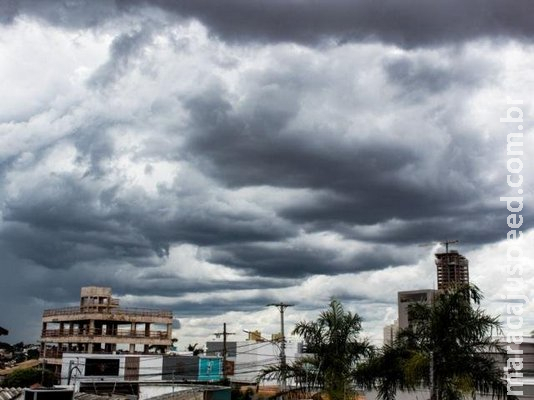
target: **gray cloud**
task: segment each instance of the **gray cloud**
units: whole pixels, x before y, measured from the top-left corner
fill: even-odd
[[[1,123],[2,161],[0,168],[0,268],[13,281],[0,283],[2,299],[17,299],[9,316],[16,330],[38,334],[41,309],[77,303],[80,285],[108,285],[130,305],[172,308],[177,317],[217,316],[229,311],[255,312],[284,295],[290,297],[319,291],[362,305],[369,316],[371,303],[383,307],[396,288],[396,273],[419,279],[422,254],[413,244],[449,238],[461,239],[463,249],[476,249],[505,237],[506,209],[497,199],[505,188],[504,140],[490,138],[496,130],[485,120],[494,109],[490,103],[472,107],[476,95],[486,95],[486,89],[502,93],[501,76],[510,73],[494,54],[506,47],[504,38],[529,39],[532,28],[523,21],[530,5],[519,0],[504,11],[504,3],[495,1],[468,4],[407,2],[401,5],[368,1],[313,3],[270,1],[212,3],[208,1],[161,2],[43,2],[16,1],[1,3],[3,29],[25,29],[25,24],[38,24],[52,37],[72,34],[60,29],[47,31],[46,23],[69,29],[82,28],[77,46],[90,48],[62,72],[60,90],[52,84],[44,107],[15,110],[23,117]],[[361,277],[377,282],[389,279],[388,288],[379,300],[363,287],[353,289],[335,281]],[[306,310],[316,306],[318,299],[298,299]],[[525,210],[525,230],[532,226],[531,210]],[[37,322],[28,325],[18,316],[26,314]],[[28,78],[22,75],[16,86],[23,90]],[[208,30],[190,23],[189,18],[198,19]],[[98,56],[99,65],[85,61]],[[489,42],[467,42],[486,37]],[[482,108],[488,115],[475,115]]]
[[[341,43],[351,41],[382,41],[408,47],[435,45],[492,36],[510,37],[522,40],[532,37],[534,33],[530,19],[534,6],[530,0],[507,1],[503,0],[479,0],[466,3],[460,0],[436,2],[429,2],[422,0],[412,0],[400,2],[377,2],[372,0],[316,2],[307,2],[280,0],[271,1],[257,0],[251,1],[233,0],[222,3],[212,0],[189,0],[181,1],[157,0],[148,2],[143,0],[89,1],[65,2],[57,0],[45,0],[37,2],[29,0],[10,0],[0,9],[4,23],[11,22],[16,16],[25,14],[36,16],[56,25],[85,28],[98,25],[124,14],[133,15],[140,9],[145,11],[151,7],[156,7],[184,18],[194,18],[200,20],[216,35],[224,39],[240,42],[253,40],[261,42],[284,41],[314,44],[333,39]]]
[[[353,273],[384,268],[390,266],[396,266],[416,261],[414,257],[410,257],[397,250],[373,247],[367,250],[362,250],[349,257],[341,257],[339,250],[315,248],[309,245],[279,243],[274,245],[250,244],[243,244],[231,246],[222,246],[213,250],[209,261],[246,270],[253,275],[296,278],[302,278],[317,274],[335,275],[342,273]]]
[[[145,28],[129,33],[123,33],[114,39],[110,49],[110,58],[108,62],[103,65],[93,74],[89,80],[89,84],[96,88],[102,88],[112,83],[123,75],[130,66],[130,61],[140,56],[144,46],[150,44],[152,37],[150,29],[145,27]]]

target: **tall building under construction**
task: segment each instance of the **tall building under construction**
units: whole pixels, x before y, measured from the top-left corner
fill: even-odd
[[[469,273],[468,260],[456,250],[451,250],[444,253],[435,253],[436,260],[435,261],[437,269],[437,284],[438,290],[444,290],[452,285],[465,284],[469,284]]]

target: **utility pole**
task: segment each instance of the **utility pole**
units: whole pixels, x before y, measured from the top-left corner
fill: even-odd
[[[282,302],[278,303],[271,303],[266,306],[273,306],[278,308],[280,312],[281,320],[281,345],[280,349],[281,377],[281,392],[286,391],[286,372],[287,366],[286,362],[285,347],[286,344],[284,328],[284,312],[287,307],[293,306],[293,304],[288,304]]]
[[[213,334],[218,338],[222,335],[223,337],[223,368],[222,366],[223,372],[223,378],[226,382],[227,376],[227,370],[226,366],[227,362],[227,336],[230,335],[235,335],[235,333],[229,333],[227,332],[226,323],[223,323],[223,332],[217,332]]]

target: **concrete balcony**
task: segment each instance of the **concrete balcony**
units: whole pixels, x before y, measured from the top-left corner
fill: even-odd
[[[123,308],[98,306],[98,308],[89,308],[71,307],[56,309],[48,309],[43,312],[43,322],[50,322],[90,320],[125,321],[126,322],[137,322],[160,323],[165,324],[172,323],[172,311],[137,308]]]

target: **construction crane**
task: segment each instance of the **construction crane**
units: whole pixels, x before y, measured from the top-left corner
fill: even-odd
[[[459,243],[459,240],[455,240],[457,239],[453,240],[435,241],[431,242],[418,245],[420,246],[418,247],[425,247],[432,246],[436,244],[446,245],[445,246],[446,252],[448,255],[449,251],[449,244]]]

